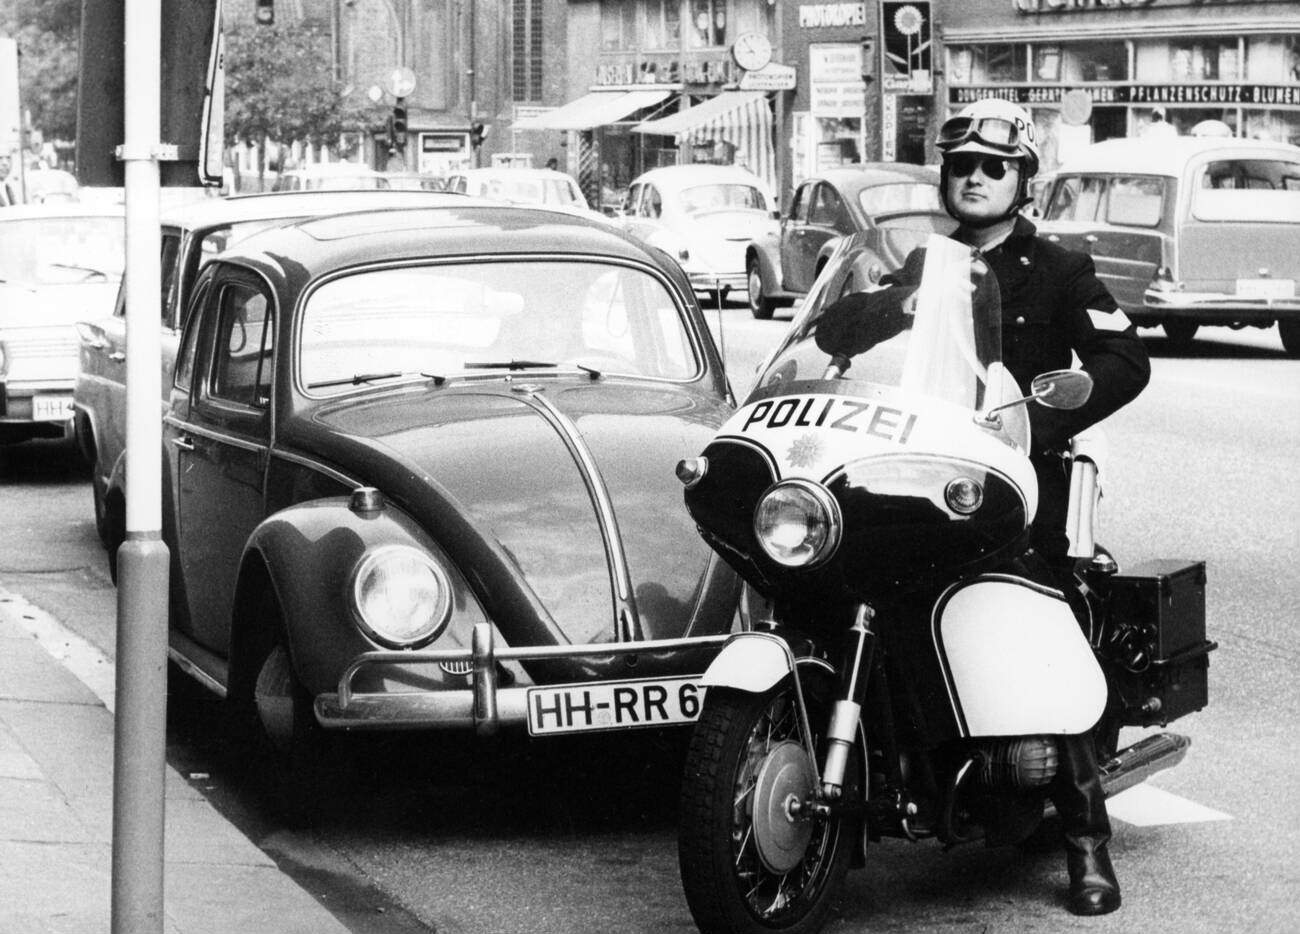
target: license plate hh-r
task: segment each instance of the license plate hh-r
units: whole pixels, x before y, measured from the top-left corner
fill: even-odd
[[[611,730],[690,723],[698,718],[705,690],[698,682],[698,677],[685,678],[589,683],[532,688],[527,693],[529,734],[534,736],[587,731]]]

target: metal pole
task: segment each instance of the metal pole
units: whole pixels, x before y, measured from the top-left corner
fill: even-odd
[[[125,142],[118,154],[124,165],[126,199],[127,455],[126,539],[118,551],[118,596],[112,862],[112,934],[160,934],[163,930],[165,740],[168,552],[161,539],[160,298],[159,210],[160,170],[161,0],[125,0]]]

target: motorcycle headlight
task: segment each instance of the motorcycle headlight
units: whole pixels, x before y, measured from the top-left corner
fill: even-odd
[[[375,641],[392,648],[414,648],[429,642],[441,632],[449,619],[451,606],[450,582],[444,570],[425,552],[406,546],[386,546],[368,552],[357,566],[352,580],[352,598],[355,615],[363,631]]]
[[[763,495],[755,511],[754,530],[761,547],[771,559],[786,567],[812,567],[827,560],[835,551],[839,542],[842,525],[838,505],[832,495],[821,485],[804,480],[790,480],[776,484]]]

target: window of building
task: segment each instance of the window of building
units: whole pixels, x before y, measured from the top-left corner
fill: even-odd
[[[675,50],[680,48],[681,40],[681,0],[647,0],[645,7],[644,38],[644,48],[651,50]]]
[[[621,0],[601,0],[600,5],[601,35],[601,51],[621,51],[635,48],[636,42],[635,4]]]
[[[1030,80],[1028,65],[1028,47],[1024,44],[981,44],[951,47],[949,51],[950,82],[957,84],[978,84],[994,82],[1022,82]]]
[[[543,69],[542,64],[543,32],[542,8],[544,0],[513,0],[512,19],[512,87],[513,99],[517,102],[534,102],[542,100]]]
[[[687,47],[695,49],[721,47],[728,42],[727,5],[726,0],[688,0],[688,21],[686,27]]]
[[[1175,81],[1236,80],[1238,76],[1237,40],[1233,38],[1200,40],[1193,42],[1176,42],[1170,44],[1170,78]]]
[[[1065,45],[1061,81],[1099,82],[1129,80],[1129,58],[1127,48],[1122,41],[1075,42]]]

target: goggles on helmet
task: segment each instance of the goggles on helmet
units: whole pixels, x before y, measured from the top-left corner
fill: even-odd
[[[1019,128],[1013,121],[999,117],[974,118],[967,116],[956,116],[944,122],[941,127],[937,142],[938,149],[946,150],[968,141],[975,140],[995,150],[1004,152],[1011,156],[1021,154],[1021,136]]]

